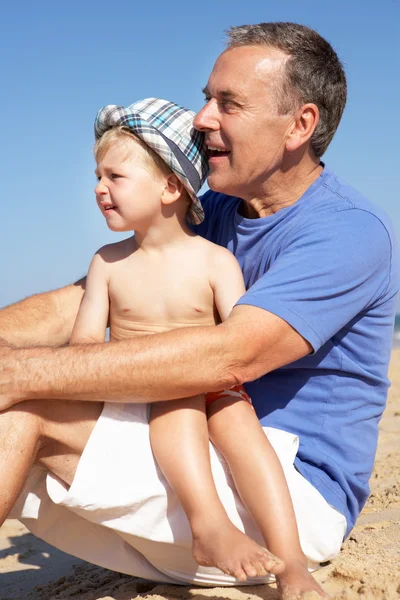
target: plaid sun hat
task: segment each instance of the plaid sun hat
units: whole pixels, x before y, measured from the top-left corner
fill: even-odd
[[[188,221],[193,224],[200,224],[204,219],[204,212],[197,195],[208,174],[208,164],[204,139],[204,134],[193,128],[194,112],[168,101],[155,98],[149,98],[137,102],[126,108],[114,105],[108,105],[102,108],[97,114],[94,127],[96,141],[108,130],[117,126],[129,128],[159,155],[178,177],[187,190],[192,201],[187,217]]]

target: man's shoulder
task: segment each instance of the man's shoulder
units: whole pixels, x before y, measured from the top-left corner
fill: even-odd
[[[322,176],[322,187],[325,197],[332,199],[332,204],[336,211],[344,211],[349,210],[360,211],[368,213],[373,216],[379,221],[386,226],[390,225],[390,219],[384,209],[353,186],[330,169],[325,167]]]
[[[318,180],[306,193],[304,198],[303,207],[299,207],[299,217],[301,224],[301,230],[309,234],[312,230],[318,239],[324,234],[336,240],[337,244],[343,245],[371,244],[371,240],[376,242],[380,240],[383,247],[397,250],[398,244],[391,219],[379,204],[371,200],[345,180],[326,167]]]
[[[360,267],[371,268],[371,264],[380,264],[382,273],[388,273],[393,286],[398,288],[400,280],[400,249],[393,225],[390,218],[382,207],[369,199],[357,189],[325,167],[321,180],[320,192],[315,199],[313,212],[309,211],[309,218],[304,220],[304,230],[308,236],[315,236],[325,247],[329,247],[335,252],[336,260],[340,254],[344,260],[352,259],[356,263],[356,255],[360,256]]]

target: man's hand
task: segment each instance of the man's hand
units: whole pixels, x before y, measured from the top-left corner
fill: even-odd
[[[84,279],[58,290],[35,295],[0,310],[0,411],[24,400],[31,399],[30,393],[34,382],[43,375],[43,363],[39,359],[45,348],[64,346],[69,340],[78,310],[84,293],[85,283]]]

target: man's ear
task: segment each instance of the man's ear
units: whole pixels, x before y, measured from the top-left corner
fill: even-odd
[[[310,103],[302,106],[297,110],[294,116],[294,119],[289,130],[286,142],[286,147],[287,151],[292,152],[296,150],[310,140],[319,122],[319,108],[314,104]]]
[[[172,173],[166,177],[165,182],[165,186],[162,195],[161,199],[162,203],[166,205],[171,204],[180,198],[184,187],[182,183],[179,179],[175,174]]]

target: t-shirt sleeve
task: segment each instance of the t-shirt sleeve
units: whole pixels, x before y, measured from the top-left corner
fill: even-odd
[[[282,244],[282,249],[270,267],[236,304],[257,306],[275,314],[287,322],[311,344],[315,352],[361,312],[383,297],[390,281],[391,257],[391,241],[385,226],[375,215],[367,211],[354,208],[337,212],[325,219],[312,220],[295,233],[287,244]]]

